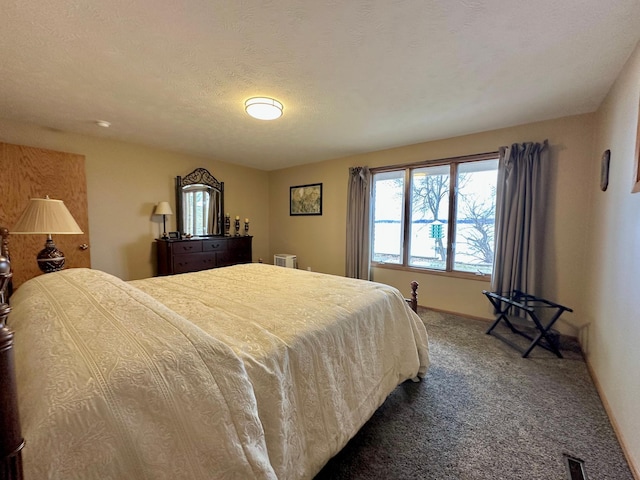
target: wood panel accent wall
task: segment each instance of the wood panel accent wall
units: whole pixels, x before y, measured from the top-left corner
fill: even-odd
[[[44,198],[47,194],[50,198],[63,200],[65,204],[84,233],[83,235],[52,235],[57,248],[65,254],[65,268],[76,267],[90,267],[90,250],[80,250],[80,244],[89,244],[87,197],[85,166],[85,157],[81,155],[19,145],[0,143],[0,226],[11,229],[27,205],[30,198]],[[37,265],[36,258],[38,252],[44,248],[46,235],[13,235],[10,242],[10,251],[13,273],[13,283],[15,288],[25,281],[42,273]]]

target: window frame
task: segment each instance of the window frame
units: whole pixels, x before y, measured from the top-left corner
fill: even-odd
[[[470,279],[491,281],[491,274],[484,274],[468,272],[453,269],[454,263],[453,246],[455,238],[456,221],[450,221],[457,218],[458,166],[463,163],[499,159],[499,151],[477,154],[416,162],[411,163],[371,168],[371,193],[374,189],[373,184],[375,174],[396,171],[404,171],[404,200],[402,216],[402,243],[401,264],[373,261],[374,252],[372,243],[370,251],[370,258],[371,266],[377,268],[384,268]],[[450,177],[448,217],[447,228],[446,262],[444,270],[409,265],[410,245],[406,240],[410,238],[411,218],[411,182],[413,170],[426,167],[442,166],[448,164]],[[369,235],[373,240],[375,224],[372,220]],[[370,215],[373,219],[375,202],[371,201],[370,205]]]

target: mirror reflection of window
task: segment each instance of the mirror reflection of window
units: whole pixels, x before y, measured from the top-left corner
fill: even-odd
[[[199,236],[206,235],[215,230],[216,221],[212,207],[211,197],[213,193],[211,187],[200,184],[196,184],[183,187],[183,203],[184,225],[185,233],[190,233],[195,236]]]
[[[198,168],[184,177],[176,176],[176,185],[177,227],[182,234],[196,236],[224,235],[224,222],[223,218],[224,200],[224,183],[219,181],[203,168]]]

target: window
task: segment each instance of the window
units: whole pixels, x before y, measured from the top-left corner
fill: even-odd
[[[431,162],[386,170],[373,171],[372,233],[372,262],[416,268],[450,272],[463,272],[474,275],[491,274],[493,262],[495,207],[498,157],[498,153]]]

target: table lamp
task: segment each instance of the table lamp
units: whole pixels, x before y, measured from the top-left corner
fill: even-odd
[[[37,256],[37,260],[40,270],[46,273],[58,271],[64,268],[65,258],[63,253],[57,249],[52,239],[51,234],[84,234],[70,213],[62,200],[51,199],[47,196],[43,198],[32,198],[10,233],[15,234],[46,234],[47,238],[44,249]]]
[[[168,238],[166,230],[166,215],[172,215],[173,213],[171,207],[167,201],[162,201],[158,203],[155,209],[155,215],[162,215],[163,219],[163,231],[162,238],[164,239]]]

